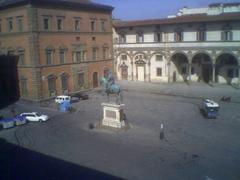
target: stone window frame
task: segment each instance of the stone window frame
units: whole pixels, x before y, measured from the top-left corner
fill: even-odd
[[[174,32],[174,42],[183,42],[184,40],[183,34],[183,30],[180,28],[176,28]]]
[[[154,36],[154,42],[163,42],[163,32],[161,31],[155,31]]]
[[[79,88],[84,87],[85,81],[85,75],[84,71],[81,71],[77,72],[77,84]]]
[[[127,55],[128,54],[122,54],[120,59],[123,60],[127,60]],[[125,57],[126,57],[126,58],[122,58]]]
[[[25,56],[25,49],[21,48],[18,48],[17,52],[18,52],[19,59],[19,63],[17,64],[21,65],[21,66],[26,64],[25,59],[26,61]]]
[[[43,17],[43,29],[44,31],[48,31],[51,30],[52,26],[51,28],[52,16],[50,15],[45,15],[41,16]]]
[[[100,28],[101,32],[106,32],[106,24],[107,20],[105,19],[101,19],[100,22]]]
[[[160,62],[158,61],[162,62],[164,58],[165,57],[161,54],[156,54],[155,57],[155,61]],[[160,57],[161,55],[161,58],[159,59],[156,57]]]
[[[107,44],[104,44],[102,48],[102,52],[103,52],[102,56],[104,60],[109,58],[109,48]]]
[[[20,78],[20,85],[21,91],[21,95],[26,96],[28,96],[29,91],[28,90],[28,79],[26,77],[22,76]]]
[[[61,89],[63,93],[64,93],[64,92],[69,90],[69,75],[66,73],[64,72],[60,75],[61,79]]]
[[[119,43],[126,43],[126,34],[124,33],[120,33],[119,36]]]
[[[54,48],[50,46],[51,47],[47,47],[45,50],[46,58],[46,63],[47,65],[51,65],[55,62],[53,62],[54,56]]]
[[[93,46],[92,49],[92,60],[94,61],[98,59],[98,49],[100,49],[96,46]]]
[[[62,64],[66,63],[66,53],[68,50],[68,48],[64,46],[60,46],[59,49],[59,63]],[[62,58],[62,54],[60,53],[63,53],[63,60]]]
[[[18,31],[21,32],[25,31],[24,30],[24,17],[22,16],[17,16],[16,18]]]
[[[64,21],[65,17],[63,16],[57,16],[56,19],[56,27],[57,31],[63,31],[64,29]],[[59,22],[61,22],[60,25],[59,27]]]
[[[8,17],[7,20],[7,24],[8,32],[13,32],[14,25],[13,24],[13,17]]]
[[[95,32],[97,28],[96,27],[96,23],[97,19],[95,18],[90,18],[90,30],[93,32]]]
[[[228,24],[230,23],[226,23],[222,28],[221,36],[221,40],[224,41],[232,41],[233,40],[233,36],[232,27]]]
[[[81,19],[83,18],[79,17],[74,17],[74,30],[78,32],[81,30]]]
[[[47,76],[48,89],[50,97],[51,96],[55,96],[57,91],[56,82],[57,77],[55,75],[51,74]]]
[[[162,67],[157,67],[156,70],[156,76],[158,77],[162,77]]]
[[[144,33],[142,32],[137,32],[136,35],[136,43],[144,43]]]
[[[84,50],[75,50],[77,51],[73,51],[73,62],[77,63],[84,62],[86,59],[86,51]]]
[[[11,47],[7,48],[7,55],[10,56],[14,56],[15,54],[15,49]]]

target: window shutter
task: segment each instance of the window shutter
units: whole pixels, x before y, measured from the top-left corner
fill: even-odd
[[[234,32],[230,31],[230,39],[228,40],[232,41],[233,39],[233,33]]]
[[[157,31],[154,35],[154,42],[158,42],[158,34]]]
[[[221,40],[224,41],[225,40],[224,35],[224,31],[222,31],[221,34]]]

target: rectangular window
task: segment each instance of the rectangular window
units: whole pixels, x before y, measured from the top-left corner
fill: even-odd
[[[61,64],[65,63],[65,51],[64,50],[60,50],[59,54],[60,58],[60,62]]]
[[[105,26],[105,22],[103,21],[101,21],[101,32],[105,32],[106,31]]]
[[[78,76],[78,85],[81,87],[83,87],[84,83],[84,73],[79,73]]]
[[[119,43],[126,43],[126,38],[125,34],[121,34],[120,36],[119,34]]]
[[[13,22],[12,18],[9,18],[8,21],[8,31],[11,32],[13,31]]]
[[[223,31],[222,34],[222,40],[225,41],[231,41],[232,39],[232,31]]]
[[[155,57],[156,59],[154,60],[159,61],[163,61],[163,56],[161,55],[156,55]]]
[[[52,77],[48,79],[48,85],[49,91],[50,93],[54,93],[56,90],[55,78],[53,77]]]
[[[205,41],[206,38],[205,35],[206,34],[205,31],[198,31],[197,34],[197,41]]]
[[[18,31],[22,32],[20,31],[23,31],[23,19],[22,18],[19,18],[17,19]]]
[[[121,55],[121,60],[127,60],[127,55]]]
[[[162,33],[161,32],[157,32],[156,34],[155,32],[155,42],[162,42]]]
[[[80,31],[80,20],[78,19],[76,20],[75,21],[75,31]]]
[[[25,56],[24,51],[19,51],[18,53],[19,61],[20,66],[21,65],[25,65]]]
[[[61,78],[62,84],[62,89],[63,91],[68,90],[68,77],[65,75],[64,74]]]
[[[137,36],[137,43],[143,43],[144,42],[144,38],[143,34],[137,34],[136,38]]]
[[[47,50],[46,53],[46,61],[47,65],[51,65],[52,63],[52,54],[53,54],[51,50]]]
[[[44,18],[43,22],[44,20],[44,30],[49,30],[49,18]]]
[[[78,62],[77,63],[81,62],[85,60],[85,52],[83,51],[76,51],[76,53],[75,51],[73,55],[74,61],[74,62]]]
[[[57,19],[57,30],[59,31],[63,30],[63,20],[61,19]]]
[[[103,48],[103,59],[107,59],[108,57],[108,48]]]
[[[157,68],[157,76],[160,77],[162,76],[162,68]]]
[[[92,51],[92,58],[93,60],[97,60],[97,48],[93,48]]]
[[[176,31],[178,32],[175,32],[174,36],[175,34],[174,38],[175,36],[175,42],[179,42],[183,41],[183,35],[181,31]]]
[[[95,31],[95,21],[91,21],[91,31]]]
[[[22,95],[26,96],[28,93],[27,83],[27,79],[20,79],[21,93]]]

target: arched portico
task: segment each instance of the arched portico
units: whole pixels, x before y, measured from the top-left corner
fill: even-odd
[[[207,54],[203,53],[198,53],[193,56],[191,66],[191,80],[194,81],[200,82],[201,81],[208,83],[214,79],[213,72],[213,65],[211,57]]]
[[[188,60],[187,56],[183,53],[176,53],[172,55],[170,59],[171,61],[171,68],[169,67],[170,74],[171,80],[169,80],[173,82],[180,81],[187,81],[188,73]]]
[[[238,84],[239,82],[239,64],[237,59],[233,54],[227,53],[221,53],[216,59],[216,82],[220,83],[229,84]]]

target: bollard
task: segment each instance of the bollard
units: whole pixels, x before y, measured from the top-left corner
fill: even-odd
[[[160,129],[160,140],[163,140],[164,138],[164,133],[163,124],[161,124]]]

